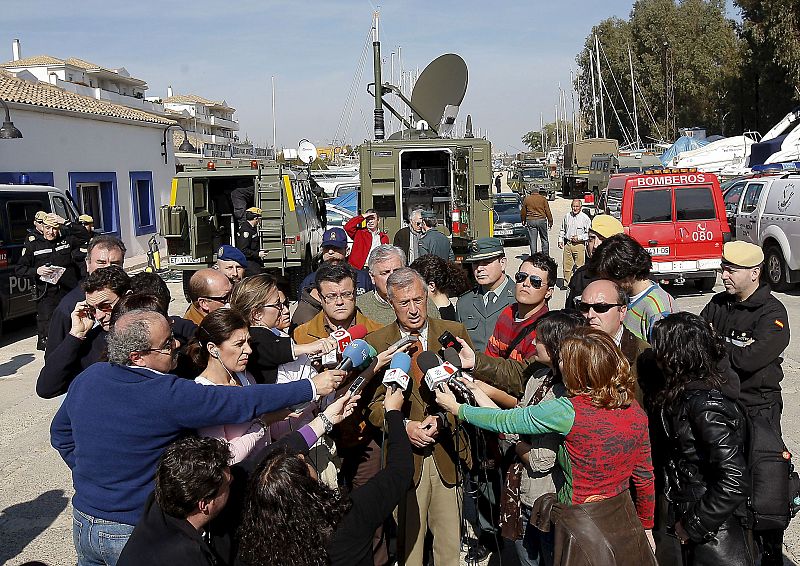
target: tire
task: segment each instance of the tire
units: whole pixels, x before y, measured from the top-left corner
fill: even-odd
[[[706,291],[704,292],[712,291],[716,283],[716,277],[706,277],[695,280],[695,284],[697,288],[701,291]]]
[[[772,245],[766,249],[763,273],[764,278],[775,291],[784,291],[788,289],[789,285],[787,278],[787,267],[781,251],[779,247]]]

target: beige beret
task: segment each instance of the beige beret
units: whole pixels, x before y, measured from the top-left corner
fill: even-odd
[[[722,261],[724,263],[740,267],[749,268],[760,266],[764,261],[764,254],[762,248],[752,243],[741,241],[732,241],[724,244]]]

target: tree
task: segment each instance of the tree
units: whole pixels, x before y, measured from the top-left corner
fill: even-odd
[[[532,151],[547,151],[559,144],[563,145],[565,143],[573,140],[573,128],[571,122],[557,124],[553,122],[544,125],[542,131],[528,131],[522,138],[522,142]],[[566,142],[563,138],[566,137]]]
[[[537,131],[529,131],[521,138],[522,142],[532,151],[543,151],[542,138],[541,132]]]

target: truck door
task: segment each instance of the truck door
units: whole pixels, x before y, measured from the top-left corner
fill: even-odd
[[[746,181],[742,181],[734,184],[726,191],[723,197],[726,211],[726,214],[731,231],[731,235],[734,239],[736,235],[736,218],[738,210],[738,206],[744,189],[746,185]]]
[[[758,241],[758,228],[757,224],[758,212],[758,204],[764,185],[762,181],[748,183],[739,202],[739,212],[736,219],[736,230],[737,240],[741,240],[760,245]]]
[[[623,225],[629,225],[629,235],[646,248],[653,258],[653,263],[669,261],[673,261],[676,252],[675,248],[676,234],[675,227],[672,221],[673,192],[671,187],[658,187],[660,188],[634,189],[630,198],[631,205],[626,208],[627,202],[623,201]]]
[[[213,242],[217,228],[215,224],[213,205],[210,200],[209,195],[208,179],[202,178],[190,178],[191,190],[190,195],[193,214],[196,220],[193,224],[190,237],[191,246],[190,257],[209,262],[212,261],[214,251]]]
[[[675,202],[676,247],[675,254],[680,260],[721,257],[723,241],[721,218],[722,210],[718,217],[711,185],[695,185],[674,188]]]
[[[452,183],[450,204],[448,213],[451,221],[450,229],[454,237],[470,237],[471,233],[472,197],[470,189],[471,185],[470,158],[470,148],[464,148],[456,147],[451,154],[451,165]]]

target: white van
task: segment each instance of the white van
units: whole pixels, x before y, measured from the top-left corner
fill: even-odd
[[[773,176],[759,177],[748,180],[741,193],[736,213],[736,239],[750,242],[761,246],[765,254],[764,278],[777,290],[785,289],[791,283],[800,282],[800,173],[786,173]]]

